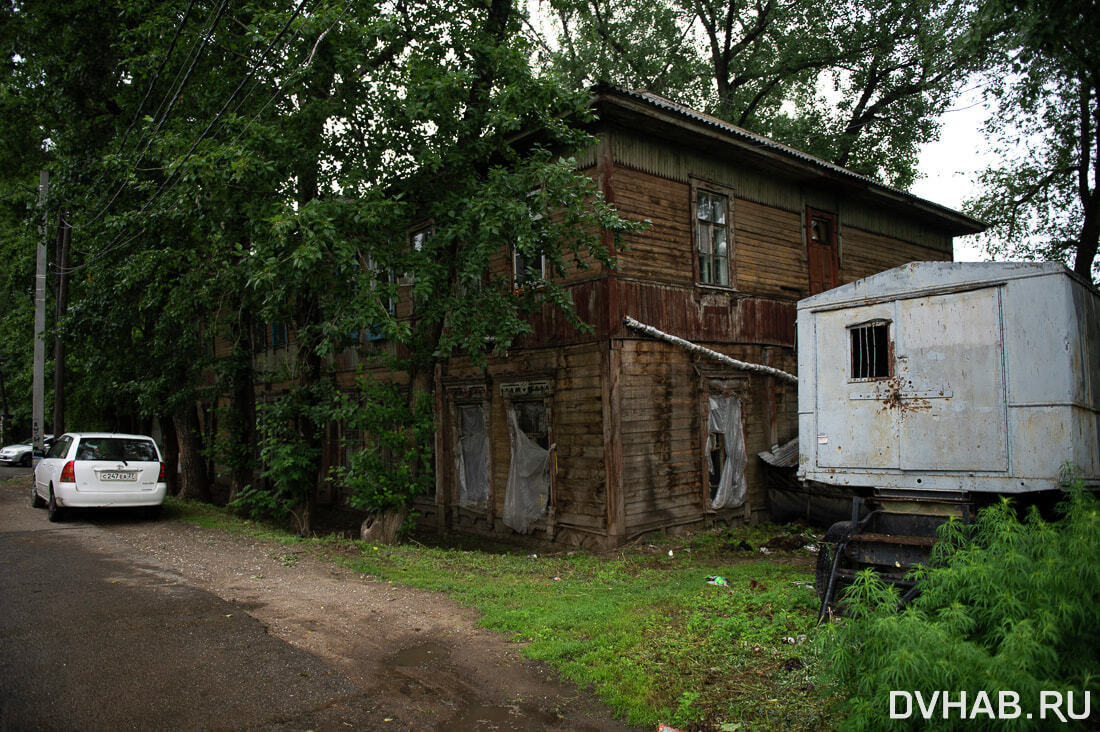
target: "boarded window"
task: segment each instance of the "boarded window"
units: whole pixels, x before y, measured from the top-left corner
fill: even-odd
[[[457,409],[456,420],[458,448],[455,453],[457,484],[457,504],[466,507],[485,507],[488,499],[488,457],[489,445],[484,411],[480,405],[460,405]]]
[[[504,524],[521,534],[527,532],[532,524],[546,513],[549,498],[550,480],[550,466],[547,424],[545,403],[541,401],[514,402],[507,407],[509,432],[511,440],[511,456],[503,517]]]
[[[710,499],[712,509],[736,507],[744,504],[746,492],[745,469],[747,462],[742,423],[740,400],[734,396],[711,395],[709,399],[707,455],[710,478]]]
[[[850,327],[851,351],[851,379],[873,379],[890,377],[889,336],[889,323],[884,320]]]
[[[730,277],[728,231],[728,200],[725,196],[698,189],[696,196],[696,244],[699,267],[698,271],[699,283],[724,286],[730,285]]]

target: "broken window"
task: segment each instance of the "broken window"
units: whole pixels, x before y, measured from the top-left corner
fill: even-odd
[[[877,321],[849,327],[851,342],[851,379],[874,379],[890,377],[889,326],[888,321]]]
[[[710,492],[711,508],[718,509],[738,506],[744,504],[746,492],[745,469],[747,462],[742,424],[741,401],[735,396],[710,395],[709,399],[707,455],[710,480]]]
[[[481,405],[458,405],[456,419],[458,449],[455,454],[458,495],[457,500],[458,505],[466,507],[484,507],[488,500],[488,458],[489,444],[484,410]]]
[[[532,524],[546,513],[549,498],[550,482],[550,456],[545,402],[541,401],[512,402],[507,408],[509,430],[511,441],[511,457],[503,516],[504,524],[521,534],[527,532]]]
[[[698,275],[700,283],[724,286],[730,285],[730,277],[727,214],[728,200],[725,196],[698,189],[696,196],[696,243],[699,266]]]

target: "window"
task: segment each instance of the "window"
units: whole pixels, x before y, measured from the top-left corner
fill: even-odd
[[[272,348],[277,348],[286,346],[288,342],[288,330],[286,322],[280,321],[274,321],[271,327],[271,344]]]
[[[408,242],[410,249],[414,252],[422,252],[428,240],[432,234],[432,230],[431,226],[425,226],[411,230],[408,236]],[[398,279],[399,284],[406,285],[412,284],[415,278],[414,274],[406,272]]]
[[[396,273],[391,269],[386,269],[371,256],[367,256],[366,268],[370,277],[371,289],[379,294],[379,303],[385,310],[391,318],[396,318],[397,309],[395,295],[397,279]],[[385,334],[381,322],[370,327],[363,335],[363,340],[370,342],[384,340]]]
[[[457,405],[456,412],[456,472],[458,488],[457,503],[462,506],[484,508],[488,501],[488,467],[489,441],[484,408],[479,404]]]
[[[891,364],[889,338],[889,323],[885,321],[877,321],[850,327],[851,349],[851,376],[852,380],[888,378],[891,376]]]
[[[715,510],[743,505],[747,489],[745,470],[747,463],[740,399],[733,395],[712,395],[708,395],[708,409],[706,454],[709,507]]]
[[[64,436],[57,440],[49,450],[46,457],[51,458],[61,458],[67,455],[73,439],[71,436]]]
[[[695,227],[698,262],[698,279],[700,283],[713,285],[730,286],[730,273],[728,231],[728,197],[703,190],[696,190],[696,216]]]
[[[535,521],[546,515],[550,500],[550,457],[547,406],[544,400],[512,401],[507,408],[511,446],[511,457],[502,518],[505,525],[522,534],[527,532]]]
[[[99,437],[95,438],[81,438],[75,458],[81,460],[125,461],[154,462],[160,460],[152,441],[127,438]]]
[[[546,279],[547,264],[545,255],[526,256],[517,248],[513,247],[514,282],[517,288],[525,286],[536,285]]]

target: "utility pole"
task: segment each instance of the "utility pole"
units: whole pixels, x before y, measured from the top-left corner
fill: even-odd
[[[33,359],[32,406],[32,443],[34,452],[41,452],[44,447],[43,421],[44,417],[44,373],[45,345],[44,341],[45,321],[46,279],[48,216],[46,209],[49,181],[48,171],[42,170],[40,174],[39,197],[39,206],[42,211],[42,222],[36,255],[35,298]]]
[[[56,247],[57,284],[55,306],[55,326],[61,322],[67,310],[67,277],[68,257],[71,241],[71,227],[64,214],[59,212],[59,224]],[[65,421],[64,417],[65,403],[64,393],[65,389],[65,342],[55,331],[54,342],[54,402],[52,426],[53,434],[57,437],[65,431]]]

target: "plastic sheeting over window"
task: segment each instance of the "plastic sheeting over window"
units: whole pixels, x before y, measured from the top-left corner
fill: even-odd
[[[507,410],[509,431],[511,439],[511,458],[502,519],[505,525],[522,534],[528,531],[532,523],[545,514],[548,502],[550,481],[549,470],[549,450],[540,446],[521,429],[514,407],[509,406]]]
[[[741,408],[741,401],[735,396],[724,397],[711,395],[709,399],[708,432],[722,434],[725,459],[722,469],[717,492],[712,502],[712,508],[717,509],[740,506],[744,503],[746,494],[745,469],[747,462],[742,425]],[[708,460],[714,459],[708,453]]]
[[[488,499],[488,454],[489,446],[484,411],[480,405],[468,405],[458,407],[459,442],[455,458],[458,483],[458,505],[465,507],[484,507]]]

